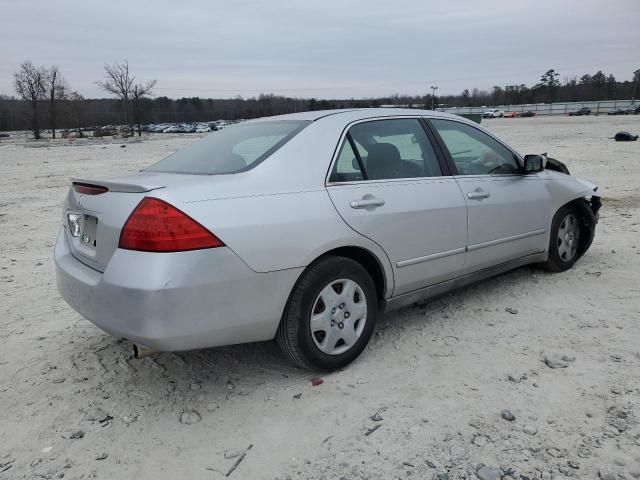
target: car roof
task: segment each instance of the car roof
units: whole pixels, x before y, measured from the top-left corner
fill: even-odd
[[[259,118],[251,121],[272,121],[285,120],[316,121],[328,117],[333,117],[334,120],[337,117],[345,117],[349,122],[367,118],[389,116],[419,116],[439,118],[461,118],[455,115],[431,110],[403,108],[380,108],[375,107],[371,108],[351,109],[343,109],[312,111],[303,112],[266,117]]]

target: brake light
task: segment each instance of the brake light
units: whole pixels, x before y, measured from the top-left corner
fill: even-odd
[[[74,182],[73,187],[76,192],[87,195],[98,195],[109,191],[107,187],[102,186],[83,183],[78,183]]]
[[[224,246],[223,242],[207,229],[183,212],[164,201],[153,197],[145,197],[132,212],[122,229],[119,241],[119,248],[131,250],[154,252],[175,252],[219,247]]]

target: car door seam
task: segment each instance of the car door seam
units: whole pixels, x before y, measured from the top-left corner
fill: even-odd
[[[329,189],[325,187],[325,191],[327,195],[337,214],[348,228],[358,235],[369,240],[379,247],[387,259],[388,263],[390,267],[391,277],[391,288],[389,289],[389,285],[387,285],[387,291],[390,290],[389,297],[392,297],[396,287],[395,282],[395,273],[393,267],[393,263],[389,257],[385,249],[379,244],[374,240],[358,231],[351,226],[342,215],[341,213],[335,204],[334,200],[330,194]]]

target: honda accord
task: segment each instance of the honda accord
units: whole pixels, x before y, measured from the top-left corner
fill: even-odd
[[[527,264],[536,264],[555,272],[567,270],[588,250],[594,236],[600,202],[596,185],[572,176],[564,165],[543,155],[522,155],[493,134],[460,116],[430,111],[379,108],[307,112],[248,121],[219,130],[137,173],[104,179],[74,178],[64,204],[63,223],[55,249],[58,289],[68,304],[104,331],[132,342],[137,356],[157,351],[177,351],[275,339],[295,363],[308,368],[331,371],[350,363],[365,349],[380,314]]]

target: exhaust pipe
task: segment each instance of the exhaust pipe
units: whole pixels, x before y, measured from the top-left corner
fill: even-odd
[[[135,344],[133,344],[133,355],[135,359],[140,359],[159,353],[159,351],[139,345]]]

